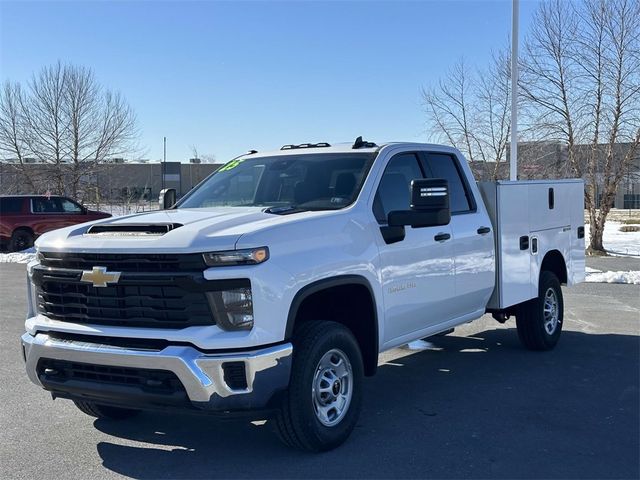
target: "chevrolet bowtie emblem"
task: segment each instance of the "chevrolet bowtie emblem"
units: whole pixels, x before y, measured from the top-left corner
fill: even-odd
[[[117,283],[120,277],[121,272],[107,272],[106,267],[94,267],[91,271],[82,271],[81,281],[83,282],[92,283],[94,287],[107,287],[107,283]]]

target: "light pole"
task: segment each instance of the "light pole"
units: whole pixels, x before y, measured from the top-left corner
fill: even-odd
[[[510,157],[510,180],[517,181],[517,143],[518,139],[517,122],[518,79],[518,41],[519,19],[519,0],[512,0],[512,39],[511,62],[511,134]]]
[[[161,169],[161,182],[162,188],[164,191],[165,185],[165,173],[166,153],[166,137],[167,136],[163,137],[163,159]]]

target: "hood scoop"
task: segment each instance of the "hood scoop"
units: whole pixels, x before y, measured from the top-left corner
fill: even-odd
[[[176,223],[135,224],[119,224],[97,224],[93,225],[87,230],[86,235],[105,236],[162,236],[170,231],[183,226],[182,224]]]

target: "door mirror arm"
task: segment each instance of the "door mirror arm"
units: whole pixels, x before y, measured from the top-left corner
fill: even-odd
[[[404,240],[406,233],[404,226],[396,226],[386,225],[380,227],[381,234],[386,244],[391,244],[399,242]]]

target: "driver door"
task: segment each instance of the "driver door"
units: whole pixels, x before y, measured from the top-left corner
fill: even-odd
[[[405,239],[388,245],[381,234],[376,236],[379,248],[381,277],[385,307],[384,344],[388,346],[400,344],[417,332],[452,319],[450,302],[455,301],[454,265],[451,226],[442,226],[418,228],[405,227]],[[374,201],[374,214],[380,226],[386,226],[388,212],[395,210],[410,210],[410,183],[412,179],[425,178],[416,153],[402,153],[391,158],[380,181]]]

